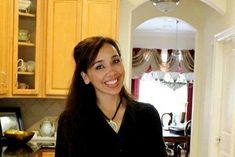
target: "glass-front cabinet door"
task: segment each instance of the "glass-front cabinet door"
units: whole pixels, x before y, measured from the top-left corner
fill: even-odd
[[[39,33],[40,30],[39,25],[39,19],[40,14],[39,10],[40,0],[15,0],[14,18],[14,38],[13,61],[13,95],[34,95],[38,94],[39,80],[39,63],[38,65],[39,59],[40,48]]]

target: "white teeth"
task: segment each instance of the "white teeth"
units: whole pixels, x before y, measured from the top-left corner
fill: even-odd
[[[117,82],[117,78],[116,80],[107,81],[106,84],[111,85],[116,83]]]

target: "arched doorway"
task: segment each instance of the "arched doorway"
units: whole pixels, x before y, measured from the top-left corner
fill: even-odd
[[[165,112],[187,112],[187,104],[189,104],[191,109],[192,104],[192,100],[188,100],[188,93],[192,95],[191,90],[186,87],[192,88],[193,84],[193,75],[194,69],[187,69],[190,65],[184,61],[182,55],[183,51],[191,50],[192,54],[194,58],[195,38],[196,30],[190,25],[182,20],[172,17],[168,17],[164,16],[162,17],[158,17],[152,18],[142,23],[134,30],[132,39],[133,43],[133,53],[145,53],[149,53],[148,57],[146,57],[142,63],[139,63],[132,66],[132,79],[138,79],[139,85],[135,84],[132,88],[133,94],[137,96],[139,101],[144,101],[153,104],[159,104],[155,106],[159,111],[161,116]],[[154,53],[161,53],[160,60],[162,60],[163,64],[159,66],[158,61],[154,61],[156,56],[155,57]],[[158,78],[161,73],[165,75],[164,80]],[[177,79],[171,78],[173,74]],[[166,62],[171,59],[171,64]],[[169,54],[173,56],[168,57]],[[135,63],[134,59],[131,60]],[[166,66],[162,65],[166,63]],[[188,77],[190,74],[191,78]],[[191,66],[194,68],[194,65]],[[168,97],[171,96],[171,99]]]
[[[176,128],[183,131],[188,121],[191,121],[193,88],[193,78],[189,78],[185,75],[193,75],[194,69],[187,69],[193,62],[190,64],[182,59],[188,59],[181,56],[184,54],[191,51],[190,56],[194,58],[195,41],[196,31],[191,25],[180,19],[172,17],[160,16],[162,17],[155,17],[145,21],[136,27],[136,28],[133,32],[132,39],[133,43],[132,76],[132,94],[135,95],[138,101],[150,103],[156,107],[161,117],[167,113],[173,113],[173,122],[168,127],[164,127],[164,132],[168,132],[172,128]],[[141,54],[145,54],[142,63],[135,57]],[[165,78],[159,78],[161,74],[165,74]],[[159,60],[164,62],[159,66]],[[191,68],[195,68],[193,64]],[[159,59],[155,58],[162,57]]]

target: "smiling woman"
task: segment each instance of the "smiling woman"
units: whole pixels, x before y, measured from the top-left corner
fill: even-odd
[[[78,156],[80,157],[93,156],[94,152],[98,156],[106,157],[127,156],[151,156],[166,157],[166,150],[162,134],[162,128],[160,118],[158,112],[153,105],[146,103],[142,103],[135,101],[125,89],[123,83],[125,73],[120,51],[117,42],[110,38],[98,36],[85,39],[77,44],[74,50],[74,59],[76,63],[76,67],[66,107],[64,111],[60,116],[58,124],[55,157],[71,157]]]

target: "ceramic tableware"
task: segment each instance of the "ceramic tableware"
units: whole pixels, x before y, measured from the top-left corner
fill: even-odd
[[[19,0],[18,4],[19,2],[19,10],[23,12],[29,13],[29,10],[31,5],[31,1],[29,0]]]
[[[40,135],[44,137],[50,137],[54,136],[55,130],[55,124],[52,122],[48,120],[46,120],[42,122],[40,126],[39,131]]]
[[[33,61],[27,61],[26,64],[26,68],[28,72],[34,72],[35,70],[35,62]]]
[[[26,64],[23,59],[18,59],[17,63],[18,65],[17,69],[19,70],[17,71],[24,72],[25,72],[27,68]]]
[[[29,85],[25,83],[18,83],[18,88],[21,89],[29,89]]]
[[[29,30],[25,29],[20,29],[18,33],[18,40],[21,41],[29,41],[30,37]]]

